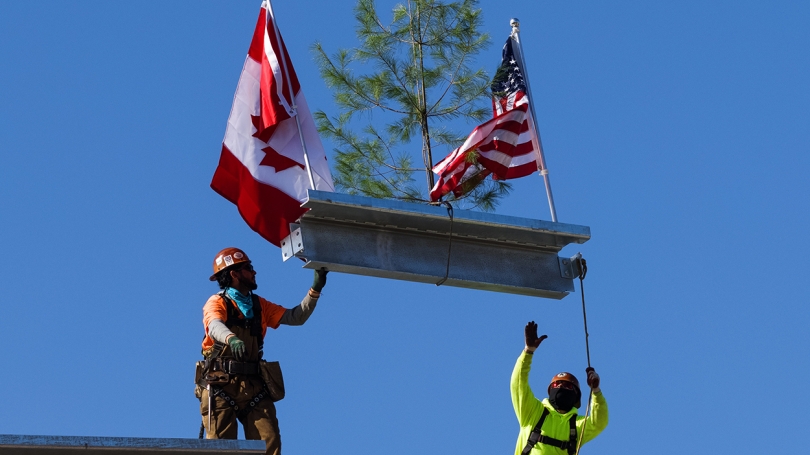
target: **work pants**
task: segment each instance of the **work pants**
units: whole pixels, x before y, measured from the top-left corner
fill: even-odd
[[[221,386],[222,390],[235,401],[240,411],[234,411],[233,407],[220,396],[215,396],[211,416],[211,429],[208,420],[208,390],[203,390],[201,400],[201,412],[208,439],[237,439],[238,431],[236,419],[243,425],[246,440],[262,440],[266,442],[266,455],[281,455],[281,441],[274,403],[267,395],[253,407],[249,406],[251,399],[263,390],[263,384],[260,378],[248,376],[241,377],[232,377],[229,383]]]

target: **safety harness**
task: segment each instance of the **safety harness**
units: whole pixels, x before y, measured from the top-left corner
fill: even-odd
[[[235,303],[223,291],[218,294],[226,304],[226,318],[225,325],[230,329],[234,327],[246,328],[250,328],[250,335],[257,338],[258,346],[258,357],[260,360],[263,356],[263,348],[264,340],[262,334],[262,317],[261,310],[262,308],[257,295],[251,294],[254,315],[250,320],[243,316]],[[227,345],[214,339],[214,344],[212,352],[207,357],[207,359],[213,359],[219,357]],[[258,374],[257,373],[240,373],[243,374]],[[240,374],[237,371],[232,374]]]
[[[528,455],[536,444],[539,443],[553,446],[567,451],[569,455],[574,455],[577,450],[577,433],[576,422],[577,414],[573,414],[569,420],[570,431],[568,441],[560,440],[541,434],[541,429],[546,418],[549,414],[549,410],[544,407],[543,413],[531,433],[529,437],[526,445],[522,451],[522,455]]]
[[[262,308],[258,296],[251,294],[253,306],[253,317],[248,319],[243,316],[235,303],[222,291],[219,295],[226,304],[227,314],[225,324],[229,329],[237,327],[250,329],[250,336],[257,339],[259,360],[263,357],[263,348],[264,340],[262,334]],[[254,362],[240,362],[228,358],[224,359],[220,357],[227,344],[215,340],[212,351],[205,359],[205,372],[212,371],[222,371],[229,374],[244,375],[260,375],[259,364]],[[241,408],[237,405],[234,399],[228,395],[219,387],[212,385],[210,392],[212,396],[219,396],[231,407],[240,419],[250,413],[260,401],[271,396],[265,387],[250,400],[249,407]]]
[[[250,401],[248,407],[241,409],[231,397],[224,392],[221,388],[212,386],[211,392],[212,396],[218,396],[224,399],[227,404],[232,408],[240,420],[250,413],[260,401],[269,396],[269,392],[263,390],[254,396]]]

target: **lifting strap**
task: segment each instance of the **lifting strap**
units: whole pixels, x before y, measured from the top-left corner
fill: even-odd
[[[446,206],[450,223],[449,233],[448,238],[448,247],[446,267],[445,276],[437,282],[436,281],[436,286],[440,286],[447,281],[449,275],[451,256],[452,246],[452,242],[454,219],[454,212],[453,207],[448,201],[443,201],[439,203]]]
[[[549,410],[544,407],[543,413],[531,433],[529,437],[526,445],[522,451],[522,455],[528,455],[536,444],[539,443],[553,446],[567,451],[570,455],[574,455],[577,450],[577,436],[576,421],[577,415],[573,414],[569,419],[569,440],[565,441],[556,439],[542,434],[541,429],[546,418],[549,414]]]

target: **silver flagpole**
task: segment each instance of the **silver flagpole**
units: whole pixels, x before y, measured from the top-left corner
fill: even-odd
[[[535,113],[534,102],[531,91],[528,73],[523,55],[522,45],[519,36],[519,19],[513,18],[509,21],[512,28],[511,38],[517,45],[517,56],[525,83],[530,107],[532,124],[536,133],[534,141],[535,148],[538,150],[540,161],[540,169],[539,174],[543,176],[551,214],[551,218],[553,222],[557,222],[557,216],[550,183],[548,170],[546,166],[542,144],[538,126],[536,122],[537,117]]]
[[[274,30],[279,48],[280,58],[284,74],[291,97],[291,106],[296,123],[304,155],[305,164],[309,179],[311,189],[315,191],[315,186],[313,174],[309,159],[307,150],[295,102],[295,95],[289,74],[286,62],[287,58],[284,54],[284,49],[270,0],[264,0],[264,2],[271,18],[272,18]]]

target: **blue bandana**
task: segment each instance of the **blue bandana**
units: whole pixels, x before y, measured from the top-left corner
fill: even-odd
[[[237,306],[247,319],[251,319],[253,317],[253,313],[252,308],[253,304],[251,295],[246,296],[242,294],[237,290],[233,288],[229,287],[225,291],[229,298],[236,302]]]

